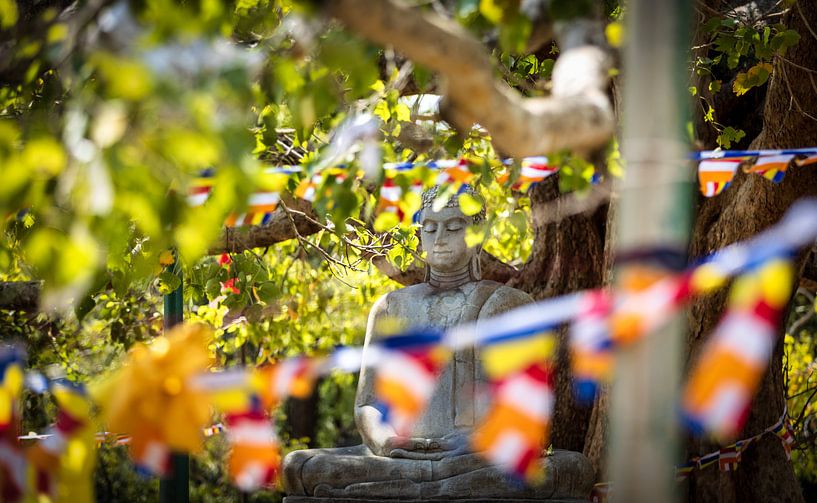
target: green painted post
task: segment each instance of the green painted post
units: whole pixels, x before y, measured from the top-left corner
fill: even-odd
[[[168,476],[160,480],[160,503],[166,503],[189,502],[189,455],[174,452],[171,456],[170,471]],[[178,288],[164,296],[164,329],[165,333],[175,326],[183,321],[183,276],[179,262],[175,259],[173,264],[167,268],[178,276],[180,282]]]
[[[688,97],[684,97],[685,42],[687,38],[689,3],[684,0],[632,0],[627,3],[627,46],[624,53],[624,82],[622,151],[626,164],[626,174],[619,186],[617,246],[620,250],[652,250],[656,245],[686,251],[690,224],[690,170],[685,157],[687,142],[683,135]],[[680,438],[677,405],[680,388],[685,325],[680,314],[659,331],[618,352],[613,385],[610,395],[610,429],[607,466],[613,487],[611,499],[614,503],[679,502],[682,498],[674,474],[674,464],[679,460]],[[624,264],[618,272],[638,266]]]

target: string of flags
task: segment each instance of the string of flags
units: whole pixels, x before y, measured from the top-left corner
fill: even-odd
[[[701,193],[706,197],[712,197],[719,194],[730,185],[739,167],[744,165],[744,172],[760,175],[776,184],[782,182],[788,169],[791,165],[806,166],[817,163],[817,148],[800,148],[802,149],[723,151],[719,150],[697,152],[691,156],[692,160],[699,161],[698,168],[698,177]]]
[[[724,472],[733,472],[738,469],[743,455],[748,447],[767,435],[774,435],[780,441],[788,460],[791,460],[791,454],[795,441],[795,433],[786,409],[775,423],[759,433],[751,437],[739,440],[709,453],[693,457],[675,467],[676,481],[682,482],[688,479],[695,470],[701,470],[717,464],[719,471]],[[614,491],[614,484],[610,482],[602,482],[594,485],[591,495],[591,501],[595,503],[606,503]]]
[[[382,163],[384,174],[378,197],[377,210],[395,213],[401,221],[413,215],[420,198],[414,198],[414,202],[405,200],[405,194],[412,193],[419,196],[423,189],[433,185],[453,185],[455,189],[474,181],[477,162],[483,162],[463,158],[412,162]],[[351,176],[356,179],[366,176],[365,171],[350,172],[346,165],[341,165],[319,169],[310,175],[304,176],[306,170],[299,166],[268,167],[263,170],[262,177],[302,177],[293,193],[296,197],[313,202],[320,196],[331,199],[334,186],[345,183]],[[539,156],[520,159],[518,174],[514,176],[511,171],[514,161],[504,160],[496,179],[501,183],[511,182],[511,189],[524,192],[558,171],[558,166],[550,164],[547,157]],[[252,193],[243,212],[230,214],[225,222],[228,227],[247,225],[263,225],[269,222],[281,198],[280,192],[263,189]],[[205,169],[195,178],[188,191],[187,203],[193,207],[204,205],[212,194],[216,183],[216,172],[212,169]],[[428,177],[427,172],[437,173]]]
[[[273,484],[278,474],[281,453],[270,412],[288,396],[303,397],[310,395],[318,378],[333,370],[355,371],[366,365],[375,369],[375,389],[385,419],[401,432],[409,432],[431,397],[437,377],[456,351],[478,345],[491,393],[490,408],[469,440],[471,448],[513,478],[531,482],[541,475],[540,453],[547,443],[554,398],[552,378],[557,327],[569,324],[571,362],[581,390],[587,397],[609,376],[615,350],[649,335],[692,297],[711,292],[736,276],[727,310],[692,371],[681,401],[685,419],[693,430],[724,440],[734,437],[745,421],[746,411],[771,354],[781,312],[792,290],[791,258],[799,248],[817,239],[817,200],[798,200],[778,224],[749,240],[726,247],[682,271],[651,281],[632,281],[645,287],[615,292],[600,290],[578,292],[529,304],[488,319],[443,330],[412,326],[365,348],[339,348],[323,357],[296,357],[256,368],[211,372],[207,346],[211,331],[205,325],[182,325],[147,345],[136,345],[128,354],[126,364],[105,378],[86,387],[57,383],[47,385],[58,406],[57,422],[49,434],[24,451],[18,439],[20,397],[23,385],[42,388],[41,379],[29,379],[24,370],[24,354],[15,347],[0,352],[0,468],[4,501],[18,501],[31,490],[58,495],[71,493],[73,501],[89,501],[93,455],[72,464],[76,472],[66,471],[64,459],[72,442],[92,446],[83,450],[91,454],[98,439],[90,417],[91,401],[99,407],[105,430],[116,432],[140,470],[159,476],[168,472],[170,451],[199,453],[214,410],[220,412],[230,448],[228,471],[235,485],[247,490]],[[728,445],[713,458],[725,470],[733,470],[751,439]],[[794,440],[790,428],[780,426],[774,431],[790,446]],[[710,460],[707,454],[695,466],[704,467]]]
[[[790,165],[807,166],[817,163],[817,148],[737,150],[731,151],[716,150],[693,152],[689,158],[698,163],[698,180],[701,193],[707,198],[718,195],[730,185],[741,165],[744,172],[760,175],[776,184],[782,182]],[[406,194],[418,194],[426,187],[434,184],[458,186],[471,183],[476,176],[477,164],[484,161],[462,158],[408,162],[394,162],[382,163],[383,178],[378,194],[377,212],[394,212],[401,222],[414,211],[408,212],[416,198],[405,199]],[[351,175],[355,180],[374,175],[370,167],[352,172],[346,164],[328,167],[327,162],[320,162],[311,174],[304,177],[305,169],[300,166],[267,167],[263,172],[264,177],[302,177],[293,194],[303,199],[314,202],[319,195],[332,199],[332,184],[343,184]],[[502,161],[495,179],[500,183],[509,184],[513,190],[525,192],[531,187],[559,171],[559,166],[552,163],[544,156],[533,156],[516,161],[508,159]],[[267,224],[280,201],[280,192],[261,189],[251,195],[243,212],[230,214],[225,223],[226,227]],[[192,206],[199,206],[205,203],[212,193],[216,178],[214,169],[205,169],[194,181],[188,191],[188,203]],[[601,176],[595,172],[591,181],[597,184]],[[429,171],[437,172],[437,176],[429,177],[424,174]],[[518,164],[518,170],[511,169],[514,164]]]

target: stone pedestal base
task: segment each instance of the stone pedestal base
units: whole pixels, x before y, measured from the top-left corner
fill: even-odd
[[[580,453],[556,449],[542,459],[545,476],[538,484],[527,486],[512,482],[505,473],[485,463],[483,458],[473,453],[449,457],[434,461],[374,456],[363,446],[345,448],[292,451],[283,461],[284,479],[288,503],[317,503],[321,502],[364,503],[380,501],[410,502],[414,501],[437,502],[485,502],[494,501],[528,503],[539,501],[586,501],[592,490],[594,472],[587,458]]]
[[[412,499],[359,499],[337,498],[328,498],[304,496],[288,496],[284,498],[283,503],[385,503],[456,503],[460,502],[467,503],[535,503],[535,501],[546,501],[549,503],[590,503],[586,500],[572,499],[542,500],[520,499],[427,499],[420,500]]]

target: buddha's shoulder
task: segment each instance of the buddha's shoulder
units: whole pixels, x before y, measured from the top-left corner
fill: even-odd
[[[425,282],[420,284],[410,285],[384,294],[373,304],[373,311],[387,311],[389,307],[393,308],[429,295],[433,292]]]
[[[421,283],[417,284],[411,285],[386,293],[382,298],[392,300],[390,299],[399,300],[409,298],[414,298],[420,296],[425,296],[433,293],[431,287],[426,283]]]
[[[487,288],[492,289],[492,292],[483,305],[480,311],[480,318],[497,314],[533,302],[533,298],[527,293],[521,290],[507,286],[503,284],[487,280],[478,281],[478,288]]]

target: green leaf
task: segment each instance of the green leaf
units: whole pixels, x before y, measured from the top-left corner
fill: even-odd
[[[545,59],[540,61],[539,68],[539,77],[546,79],[550,79],[551,77],[555,62],[555,60],[550,58]]]
[[[399,103],[395,106],[395,110],[394,110],[397,121],[409,122],[411,119],[411,113],[409,107],[403,103]]]
[[[466,230],[465,240],[467,247],[473,247],[482,244],[485,239],[485,230],[480,226],[469,226]]]
[[[714,122],[714,109],[712,105],[708,105],[708,108],[706,113],[705,114],[704,118],[705,122],[709,122],[710,123]]]
[[[713,33],[720,29],[721,25],[722,18],[714,17],[707,20],[704,24],[700,25],[702,30],[709,33]]]
[[[778,33],[774,36],[770,42],[770,47],[781,54],[784,55],[787,49],[797,44],[800,39],[800,35],[797,31],[789,29]]]
[[[733,91],[736,95],[740,96],[744,94],[754,87],[759,87],[766,83],[773,69],[771,64],[767,63],[760,63],[750,68],[746,73],[742,72],[738,73],[733,84]]]
[[[373,113],[385,122],[389,120],[391,116],[391,112],[389,108],[388,102],[385,100],[379,100],[375,106]]]
[[[505,16],[505,20],[500,26],[499,43],[502,50],[511,54],[520,54],[524,52],[532,30],[532,24],[530,19],[516,11],[512,16]]]
[[[617,21],[608,24],[605,28],[605,35],[608,42],[610,46],[614,48],[618,48],[622,47],[624,40],[625,34],[625,30],[623,24]]]
[[[503,17],[503,9],[499,6],[495,0],[480,0],[479,6],[479,10],[483,17],[493,24],[500,24]]]
[[[731,148],[732,142],[738,142],[744,137],[746,133],[742,130],[734,128],[730,126],[725,128],[719,135],[716,140],[719,146],[723,148],[727,149]]]
[[[16,0],[0,0],[0,28],[5,29],[13,27],[17,22],[18,16],[18,12]]]
[[[483,206],[481,202],[474,197],[467,193],[463,193],[458,196],[459,205],[462,212],[467,216],[472,216],[477,214],[481,211]]]
[[[399,224],[399,220],[398,216],[394,213],[388,212],[381,212],[377,217],[374,222],[373,227],[376,232],[385,232],[393,228]]]
[[[176,290],[181,284],[180,278],[175,274],[166,270],[159,275],[156,281],[156,286],[158,290],[162,295],[166,295]]]

